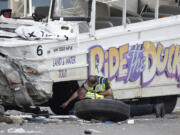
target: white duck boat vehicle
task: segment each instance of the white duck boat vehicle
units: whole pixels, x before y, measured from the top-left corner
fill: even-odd
[[[12,11],[12,18],[5,18],[3,12],[0,18],[0,100],[2,105],[18,107],[22,108],[32,106],[39,106],[49,102],[52,110],[58,114],[65,114],[70,110],[58,107],[70,97],[75,90],[77,90],[82,83],[87,78],[89,74],[108,77],[111,82],[115,99],[128,100],[132,100],[136,99],[141,102],[148,101],[155,104],[160,100],[165,104],[166,112],[172,112],[175,106],[177,98],[180,93],[180,35],[178,29],[180,29],[180,10],[179,3],[157,0],[98,0],[51,0],[49,6],[41,6],[34,8],[31,0],[23,0],[24,4],[19,0],[21,8],[16,8],[17,4],[12,2],[19,2],[11,0],[9,4]],[[17,18],[18,12],[22,14]],[[29,16],[33,13],[33,17]]]

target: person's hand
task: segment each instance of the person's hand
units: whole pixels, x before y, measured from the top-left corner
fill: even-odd
[[[62,108],[66,108],[67,107],[69,103],[67,102],[66,102],[61,105],[59,106]]]
[[[97,94],[102,95],[102,92],[97,92]]]

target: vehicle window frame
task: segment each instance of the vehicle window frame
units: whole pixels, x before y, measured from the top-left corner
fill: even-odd
[[[60,20],[62,17],[64,21],[83,21],[90,22],[91,18],[91,12],[92,8],[91,10],[92,0],[88,0],[88,17],[87,18],[83,17],[65,17],[57,16],[53,16],[53,14],[55,7],[55,0],[52,1],[52,6],[50,18],[53,20]],[[66,8],[69,9],[71,8]]]

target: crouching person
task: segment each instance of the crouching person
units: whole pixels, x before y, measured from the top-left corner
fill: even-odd
[[[85,98],[96,99],[113,99],[113,95],[111,87],[111,85],[110,81],[106,78],[99,76],[90,75],[86,81],[85,82],[80,89],[75,92],[74,93],[67,101],[60,106],[60,107],[64,108],[67,107],[70,102],[76,98],[79,98],[77,99],[81,100]]]

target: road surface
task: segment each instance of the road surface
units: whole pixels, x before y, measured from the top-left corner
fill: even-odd
[[[54,123],[50,123],[38,122],[29,123],[29,122],[22,125],[14,124],[10,124],[0,123],[0,134],[4,135],[15,134],[28,135],[26,134],[41,135],[84,135],[85,133],[95,135],[179,135],[180,133],[180,101],[179,99],[176,108],[172,114],[169,114],[164,117],[166,118],[157,118],[156,119],[154,115],[148,115],[137,117],[135,117],[126,121],[119,123],[114,123],[106,122],[108,123],[88,122],[77,119],[68,119]]]

